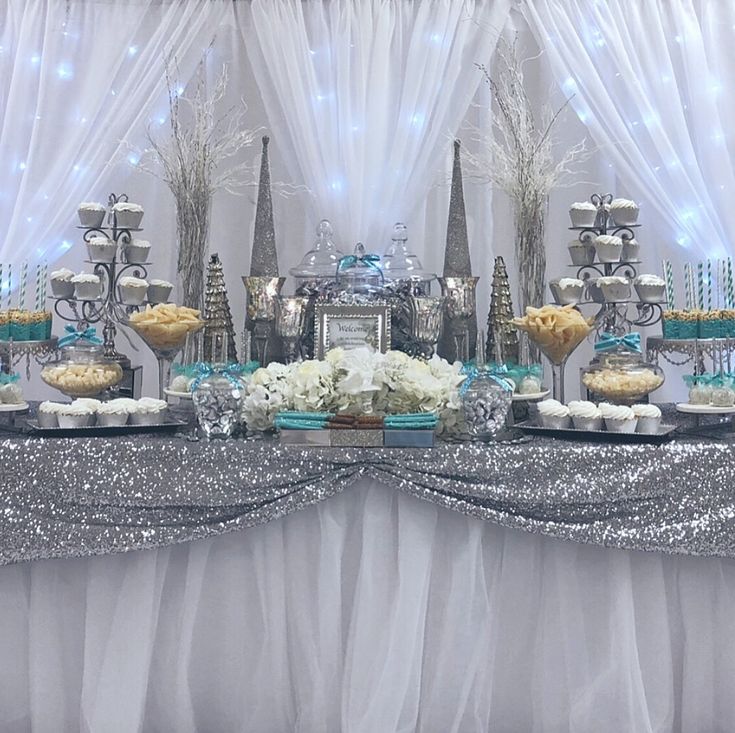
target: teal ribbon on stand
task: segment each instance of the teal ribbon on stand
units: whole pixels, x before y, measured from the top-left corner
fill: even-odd
[[[204,362],[198,362],[190,364],[182,364],[176,363],[172,365],[172,371],[177,376],[184,376],[189,379],[193,379],[199,376],[202,366],[208,364]],[[251,374],[257,370],[260,365],[258,361],[253,360],[241,365],[233,364],[229,366],[239,366],[242,370],[241,374]]]
[[[16,373],[9,374],[0,372],[0,385],[12,384],[16,382],[20,379],[20,375]]]
[[[367,267],[375,270],[380,276],[382,281],[384,281],[384,274],[382,270],[377,264],[380,260],[380,256],[375,254],[369,253],[361,256],[353,255],[343,256],[338,262],[337,269],[337,273],[342,271],[359,263],[361,263]]]
[[[213,376],[221,376],[225,378],[234,386],[240,388],[243,386],[239,379],[243,374],[248,373],[248,369],[251,364],[257,364],[257,362],[250,362],[247,364],[234,363],[225,365],[218,365],[201,362],[190,366],[194,368],[193,381],[190,392],[194,393],[204,379]]]
[[[72,325],[70,324],[65,326],[66,336],[62,337],[58,342],[58,346],[62,347],[73,344],[80,340],[83,340],[96,345],[102,345],[103,341],[96,334],[96,330],[92,327],[88,327],[83,331],[78,330]]]
[[[513,387],[502,375],[508,372],[506,365],[496,366],[493,370],[485,366],[479,367],[471,363],[466,363],[462,369],[462,373],[466,375],[466,379],[462,384],[459,391],[460,396],[464,396],[471,385],[479,376],[488,377],[504,389],[513,392]]]
[[[603,333],[594,346],[595,351],[607,351],[615,349],[622,346],[632,351],[639,353],[641,352],[641,341],[639,333],[631,333],[621,337],[618,337],[610,333]]]

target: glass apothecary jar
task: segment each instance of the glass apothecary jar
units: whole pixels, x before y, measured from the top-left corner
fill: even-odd
[[[193,385],[192,398],[199,426],[207,438],[228,438],[232,436],[239,423],[245,391],[245,386],[242,379],[215,369],[211,374],[196,379]]]
[[[323,219],[318,224],[316,230],[316,239],[312,247],[304,256],[299,264],[288,271],[294,277],[297,291],[301,288],[316,289],[325,284],[335,280],[339,261],[344,255],[336,246],[333,240],[333,229],[329,220]]]
[[[379,265],[380,256],[366,253],[363,243],[357,243],[353,254],[341,258],[337,270],[337,284],[339,289],[345,292],[355,294],[372,294],[382,290],[384,279],[383,273]]]
[[[124,378],[121,366],[116,362],[105,358],[103,346],[79,340],[75,343],[61,348],[59,359],[44,366],[40,374],[43,381],[68,396],[76,398],[81,397],[93,397],[118,384]]]
[[[609,337],[618,343],[602,350],[599,342],[595,347],[598,352],[597,356],[582,372],[582,383],[592,395],[614,404],[631,404],[640,401],[663,384],[665,379],[663,370],[657,365],[645,362],[640,352],[623,342],[626,338]]]

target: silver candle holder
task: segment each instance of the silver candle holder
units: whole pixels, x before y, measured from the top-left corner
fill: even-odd
[[[439,277],[442,293],[446,300],[446,311],[451,324],[458,359],[466,363],[469,359],[469,321],[476,315],[476,286],[480,277]]]
[[[300,341],[304,333],[308,305],[309,301],[308,297],[294,296],[280,296],[276,302],[276,333],[283,341],[286,363],[290,363],[301,358]]]
[[[410,336],[419,346],[423,355],[429,358],[433,355],[441,332],[443,309],[445,300],[443,297],[418,296],[414,295],[407,298],[410,312]]]
[[[266,357],[272,325],[276,319],[276,305],[280,291],[285,281],[286,277],[248,276],[242,277],[247,293],[247,303],[246,307],[248,320],[254,323],[254,334],[258,360],[262,366],[266,366]]]

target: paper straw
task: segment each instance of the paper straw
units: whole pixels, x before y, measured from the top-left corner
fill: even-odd
[[[42,287],[41,310],[45,310],[45,305],[47,293],[48,264],[48,262],[44,260],[42,271],[41,285]]]
[[[697,304],[699,309],[702,310],[704,309],[704,286],[703,267],[703,263],[700,261],[697,265]]]
[[[697,302],[696,286],[694,268],[691,264],[689,273],[690,281],[690,287],[692,295],[692,307],[695,311],[697,307]]]
[[[27,279],[27,262],[23,262],[21,268],[20,284],[19,293],[19,309],[24,311]]]
[[[675,309],[675,300],[673,276],[673,269],[670,260],[663,260],[663,268],[666,285],[666,299],[668,303],[668,309]]]
[[[691,295],[690,282],[689,275],[690,267],[689,263],[684,263],[684,284],[685,306],[685,310],[691,310]],[[670,304],[668,308],[672,309]]]
[[[7,303],[8,311],[12,309],[11,303],[12,281],[12,264],[8,264],[8,284]]]
[[[728,308],[732,308],[735,307],[735,295],[733,291],[732,261],[731,258],[728,258],[727,263],[727,298]]]
[[[41,297],[41,263],[38,261],[36,269],[35,298],[35,311],[41,311],[40,295]]]
[[[710,311],[712,310],[712,266],[711,259],[707,258],[707,310]]]

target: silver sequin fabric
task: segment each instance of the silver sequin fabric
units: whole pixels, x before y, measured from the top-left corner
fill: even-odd
[[[640,550],[715,556],[735,556],[735,441],[682,438],[660,446],[621,444],[589,444],[538,438],[520,445],[439,443],[434,449],[330,448],[282,446],[274,439],[190,442],[180,435],[131,437],[47,439],[12,437],[0,440],[0,465],[4,466],[0,495],[0,564],[45,558],[86,556],[157,547],[207,537],[272,521],[350,488],[358,478],[366,477],[452,510],[517,529],[585,543]]]

